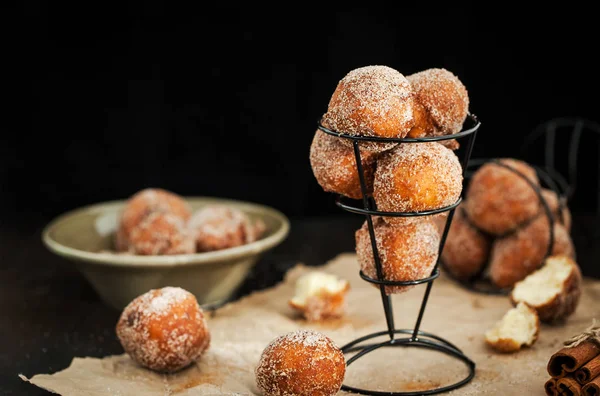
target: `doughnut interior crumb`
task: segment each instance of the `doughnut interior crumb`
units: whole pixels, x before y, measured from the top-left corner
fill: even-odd
[[[306,319],[311,320],[318,320],[330,317],[340,317],[343,313],[345,302],[345,295],[349,288],[349,282],[332,274],[327,273],[323,271],[311,271],[297,278],[295,294],[289,302],[290,306],[302,312]]]
[[[515,301],[528,303],[530,305],[535,306],[542,305],[550,301],[555,297],[560,294],[564,287],[566,281],[572,273],[573,268],[569,261],[558,257],[549,257],[544,266],[521,281],[517,282],[512,292],[512,296]]]
[[[531,346],[536,341],[539,330],[539,319],[536,311],[523,302],[520,302],[514,307],[507,311],[500,321],[499,321],[489,330],[485,334],[485,341],[493,348],[502,352],[514,352],[520,349],[524,346]]]
[[[292,302],[298,305],[304,305],[309,297],[323,293],[336,294],[344,291],[348,286],[348,281],[337,277],[337,276],[320,271],[312,271],[299,277],[296,283],[296,292]]]

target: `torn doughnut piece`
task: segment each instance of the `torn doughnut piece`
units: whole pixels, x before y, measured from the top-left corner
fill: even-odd
[[[532,273],[522,280],[516,283],[510,294],[511,301],[516,305],[522,302],[526,303],[536,310],[541,321],[546,322],[554,322],[564,319],[575,312],[580,299],[582,278],[580,270],[576,262],[568,256],[560,255],[547,258],[543,267]]]
[[[350,287],[349,282],[334,275],[319,271],[312,271],[299,277],[296,283],[296,289],[295,296],[289,300],[289,305],[300,312],[307,321],[317,321],[329,318],[339,317],[343,315],[345,307],[345,297]]]
[[[488,330],[485,334],[485,340],[488,345],[498,352],[508,353],[515,352],[526,346],[530,346],[534,344],[538,337],[540,322],[536,310],[530,307],[525,302],[520,302],[514,307],[507,311],[500,321],[497,322],[492,329]]]

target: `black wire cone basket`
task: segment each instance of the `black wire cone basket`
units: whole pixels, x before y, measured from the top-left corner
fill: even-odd
[[[494,164],[512,172],[525,181],[535,193],[543,211],[541,215],[546,216],[549,225],[548,230],[549,235],[546,250],[536,269],[540,268],[545,264],[545,259],[552,254],[555,243],[555,234],[553,225],[556,221],[565,225],[564,210],[573,189],[563,176],[553,169],[533,164],[527,164],[536,171],[540,183],[539,185],[531,181],[525,174],[496,158],[478,158],[470,160],[465,173],[465,191],[472,177],[480,167],[486,164]],[[466,278],[455,277],[442,256],[440,265],[448,276],[465,288],[478,293],[497,295],[509,295],[511,288],[499,288],[489,279],[490,258],[471,276]],[[558,219],[553,213],[547,200],[542,193],[543,188],[549,189],[555,193],[558,200]],[[510,236],[537,218],[535,215],[533,218],[523,224],[517,229],[500,236],[487,235],[490,240]],[[471,223],[471,227],[477,229],[479,233],[486,234],[484,230],[479,229]],[[464,218],[469,222],[469,218],[463,213]],[[464,210],[459,207],[455,210]]]
[[[456,383],[428,390],[398,392],[367,390],[345,385],[342,385],[342,390],[366,395],[402,395],[406,396],[438,394],[458,388],[472,380],[475,374],[475,363],[453,344],[439,336],[419,330],[434,280],[440,276],[439,264],[441,255],[456,207],[460,204],[463,198],[448,206],[432,210],[417,212],[385,212],[377,210],[376,205],[367,189],[360,151],[360,142],[391,142],[401,144],[415,144],[465,138],[466,142],[462,153],[461,164],[464,176],[467,169],[477,132],[481,124],[475,115],[469,114],[466,123],[467,127],[460,132],[450,135],[415,138],[390,138],[355,136],[331,130],[318,123],[318,128],[324,133],[352,141],[362,194],[362,207],[356,205],[358,201],[350,202],[341,196],[336,199],[337,206],[349,212],[364,215],[367,223],[376,269],[377,280],[360,271],[360,278],[379,287],[387,325],[387,330],[363,336],[347,344],[340,349],[346,354],[356,353],[347,360],[347,366],[369,353],[384,347],[412,347],[428,349],[444,353],[464,364],[468,370],[468,375]],[[430,216],[444,212],[448,213],[444,229],[441,235],[437,261],[430,276],[422,279],[403,281],[392,281],[384,279],[382,267],[376,241],[372,216],[398,217]],[[395,329],[391,296],[385,292],[385,286],[412,286],[426,283],[426,287],[414,329]],[[383,336],[389,336],[387,340],[380,342],[370,341]]]

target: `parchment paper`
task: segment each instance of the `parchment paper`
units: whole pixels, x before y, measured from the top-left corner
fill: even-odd
[[[273,288],[257,292],[217,310],[209,320],[212,342],[209,351],[192,367],[174,375],[160,375],[137,366],[125,355],[102,358],[75,358],[69,368],[54,374],[38,374],[29,379],[21,378],[47,390],[64,395],[259,395],[254,378],[254,368],[264,347],[275,337],[298,328],[313,328],[328,335],[341,346],[357,337],[386,329],[379,290],[359,278],[355,254],[346,253],[321,268],[307,267],[300,264],[293,268],[282,283]],[[561,347],[563,341],[586,328],[599,313],[600,281],[585,278],[583,295],[578,310],[564,325],[542,325],[538,341],[531,347],[509,355],[499,354],[487,348],[482,336],[511,306],[507,297],[477,294],[464,289],[442,275],[434,284],[421,329],[445,338],[463,350],[477,365],[476,376],[470,384],[449,393],[455,395],[544,395],[543,385],[547,378],[546,365],[551,355]],[[382,391],[416,391],[448,384],[464,377],[468,371],[462,363],[441,353],[413,348],[383,348],[360,359],[348,367],[344,384]],[[342,318],[319,323],[306,323],[286,304],[294,292],[295,279],[304,272],[313,269],[325,270],[350,280],[351,288],[347,297],[347,314]],[[426,285],[420,285],[405,293],[392,297],[397,328],[413,328]]]

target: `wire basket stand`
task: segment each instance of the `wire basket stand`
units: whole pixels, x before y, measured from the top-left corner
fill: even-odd
[[[535,193],[541,205],[543,211],[542,215],[546,216],[549,225],[553,224],[557,219],[559,223],[564,224],[565,222],[563,210],[566,207],[571,187],[560,173],[546,167],[533,164],[529,164],[536,172],[541,184],[539,185],[535,184],[524,174],[511,166],[501,162],[499,158],[472,158],[469,162],[467,169],[465,173],[466,180],[469,180],[476,171],[482,166],[488,164],[492,164],[501,167],[514,173],[526,182]],[[494,295],[507,295],[511,288],[499,288],[493,285],[486,277],[487,271],[490,266],[490,260],[488,259],[477,272],[467,279],[460,279],[453,276],[451,271],[447,271],[448,276],[467,289],[479,293]],[[557,211],[559,217],[556,219],[547,201],[542,192],[543,187],[550,189],[556,194],[559,202],[559,206]],[[550,225],[548,228],[549,237],[548,242],[544,256],[537,268],[538,269],[544,265],[545,259],[552,254],[555,242],[554,227]],[[446,265],[442,257],[441,263],[442,269]],[[509,235],[516,231],[512,231],[503,236]],[[485,231],[479,229],[479,232],[485,234]],[[535,220],[537,216],[530,220],[531,221]],[[494,236],[488,236],[493,240]],[[456,210],[463,210],[461,207]]]
[[[524,175],[512,168],[499,162],[497,158],[482,158],[470,159],[466,175],[467,181],[483,164],[492,163],[501,166],[515,173],[527,182],[536,193],[550,225],[557,221],[565,226],[564,210],[575,195],[578,176],[578,161],[585,161],[586,156],[581,154],[581,138],[587,133],[596,139],[597,149],[600,153],[600,124],[582,117],[561,117],[551,119],[541,123],[526,135],[520,149],[520,158],[527,158],[534,154],[533,149],[541,149],[543,164],[539,165],[528,163],[534,169],[541,183],[540,186],[532,184]],[[451,271],[446,271],[448,275],[464,287],[472,291],[487,294],[507,295],[511,288],[503,289],[495,287],[485,276],[489,266],[488,260],[478,272],[468,279],[459,279],[453,276]],[[559,199],[558,220],[551,212],[547,202],[541,193],[540,187],[545,187],[553,191]],[[589,250],[597,246],[597,239],[600,235],[600,227],[595,227],[591,233],[585,235],[587,239],[579,242]],[[545,255],[538,268],[542,267],[547,257],[552,254],[554,242],[554,227],[549,227],[549,241]],[[596,187],[596,224],[600,224],[600,182]],[[557,157],[566,159],[565,176],[557,169]],[[568,144],[557,144],[557,136],[568,134]],[[597,172],[600,173],[600,162],[597,162]],[[584,254],[583,257],[593,257],[593,254]],[[441,264],[442,268],[446,265],[442,259]],[[557,148],[562,150],[567,152],[557,152]],[[590,265],[595,262],[590,259]]]
[[[584,141],[584,145],[589,148],[595,143],[597,155],[600,153],[600,123],[581,117],[558,117],[546,121],[539,124],[526,136],[520,150],[522,157],[532,153],[533,149],[541,147],[543,142],[543,157],[545,169],[554,174],[560,174],[557,170],[557,158],[567,158],[566,171],[568,186],[564,193],[567,200],[571,200],[577,191],[579,175],[588,173],[578,171],[580,161],[589,166],[595,163],[581,153],[581,141],[586,134],[591,135],[594,141]],[[595,206],[596,224],[600,223],[600,183],[596,183]],[[560,144],[556,142],[558,135],[569,135],[569,144]],[[600,227],[595,227],[592,238],[600,238]],[[596,179],[600,178],[600,161],[596,161]],[[565,150],[568,152],[557,152],[557,145],[560,150]]]
[[[387,330],[363,336],[347,344],[340,349],[346,354],[358,352],[347,360],[348,366],[362,357],[383,347],[413,347],[429,349],[444,353],[464,363],[469,373],[464,379],[449,385],[427,390],[402,392],[393,392],[369,390],[343,385],[341,390],[366,395],[382,396],[397,395],[409,396],[439,394],[458,388],[470,382],[475,374],[475,363],[453,344],[439,336],[419,330],[434,280],[440,276],[439,266],[441,254],[452,220],[455,208],[460,204],[463,198],[448,206],[432,210],[417,212],[385,212],[377,210],[375,202],[367,189],[360,151],[360,142],[392,142],[400,144],[417,144],[425,142],[437,142],[453,139],[467,138],[461,161],[463,176],[467,168],[478,129],[481,124],[475,115],[469,114],[467,120],[468,128],[451,135],[411,138],[390,138],[355,136],[328,129],[319,122],[318,127],[323,133],[352,141],[363,199],[362,208],[346,201],[343,197],[338,195],[336,201],[337,206],[349,212],[366,216],[376,269],[377,279],[370,278],[360,270],[360,278],[379,287],[387,325]],[[385,280],[376,242],[372,216],[397,217],[431,216],[443,212],[448,212],[446,223],[440,239],[437,262],[430,276],[422,279],[406,281],[393,281]],[[384,286],[413,286],[426,283],[427,284],[414,329],[395,329],[391,296],[386,294]],[[386,335],[390,338],[382,342],[367,342],[373,339]],[[396,335],[406,335],[397,339]]]

